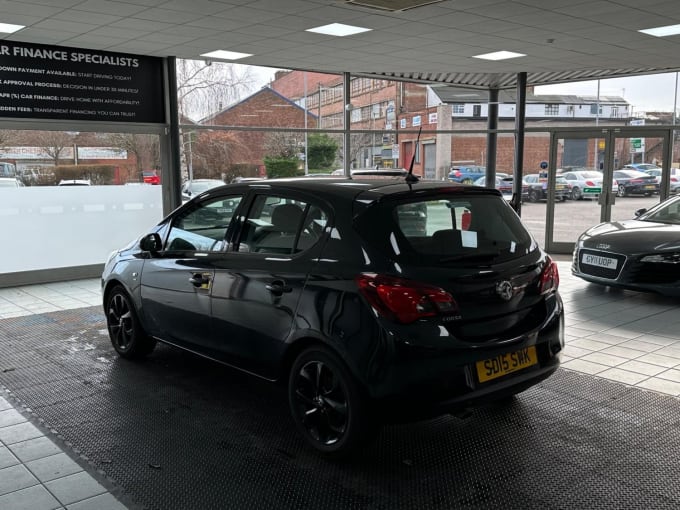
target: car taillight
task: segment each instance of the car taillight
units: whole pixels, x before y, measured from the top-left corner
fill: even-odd
[[[585,184],[590,187],[594,187],[597,185],[592,181],[586,181]]]
[[[629,182],[635,184],[639,184],[645,182],[645,180],[639,178],[637,179],[633,179]]]
[[[406,324],[411,323],[419,319],[441,315],[453,315],[458,313],[458,305],[450,293],[438,287],[401,278],[371,273],[359,274],[355,279],[362,294],[373,308],[382,316],[400,323]]]
[[[539,285],[539,293],[543,295],[548,293],[557,291],[559,284],[559,274],[557,264],[549,257],[547,257],[545,265],[540,276]]]
[[[456,170],[454,174],[455,174],[456,177],[459,177],[463,174],[458,170]]]

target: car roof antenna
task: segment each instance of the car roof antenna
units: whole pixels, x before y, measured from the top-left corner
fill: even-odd
[[[413,169],[418,148],[419,140],[422,129],[422,126],[420,126],[418,133],[416,142],[414,148],[412,159],[410,165],[407,176],[405,177],[405,181],[410,184],[414,183],[419,181],[419,178],[413,174]]]

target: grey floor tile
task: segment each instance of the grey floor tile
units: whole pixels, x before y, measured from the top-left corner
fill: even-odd
[[[658,378],[674,381],[680,383],[680,370],[675,369],[671,369],[658,374]]]
[[[35,485],[39,483],[37,479],[22,465],[15,465],[0,470],[0,496]]]
[[[99,495],[107,492],[105,488],[100,484],[86,472],[82,472],[45,483],[46,488],[63,504],[67,505]]]
[[[680,364],[680,360],[676,358],[669,357],[661,355],[656,352],[637,357],[636,360],[638,361],[659,365],[668,368],[676,367]]]
[[[15,443],[9,446],[10,450],[24,463],[37,459],[53,455],[62,451],[50,438],[43,436],[18,443]]]
[[[6,410],[7,409],[11,409],[13,408],[11,404],[5,399],[2,397],[0,397],[0,411]]]
[[[658,378],[657,377],[647,379],[635,385],[638,387],[641,387],[667,394],[678,396],[680,396],[680,383],[668,380]]]
[[[32,461],[25,464],[28,469],[42,482],[46,482],[82,471],[84,469],[65,453],[59,453],[57,454]]]
[[[61,504],[41,485],[37,485],[32,487],[24,489],[1,496],[0,497],[0,509],[7,510],[55,510],[61,508]]]
[[[20,463],[19,459],[6,447],[0,445],[0,469],[18,464]]]
[[[43,435],[38,428],[28,422],[27,422],[0,428],[0,441],[4,442],[7,445],[39,437]]]
[[[25,422],[27,421],[27,418],[20,413],[14,409],[9,409],[0,411],[0,428]]]
[[[601,377],[631,385],[639,383],[649,378],[649,376],[625,370],[618,368],[611,368],[598,374],[597,373],[598,377]]]
[[[122,504],[110,493],[106,493],[89,499],[72,504],[67,506],[67,510],[126,510],[127,507]]]

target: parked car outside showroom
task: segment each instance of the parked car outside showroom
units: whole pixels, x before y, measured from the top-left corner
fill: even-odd
[[[548,183],[547,178],[539,174],[529,174],[524,176],[523,181],[523,190],[526,189],[526,197],[522,197],[531,202],[538,202],[542,200],[547,200]],[[570,187],[568,183],[563,177],[557,176],[556,178],[555,191],[555,199],[559,201],[565,201],[570,195]]]
[[[455,182],[467,184],[471,184],[476,180],[485,175],[486,169],[485,167],[476,165],[471,165],[467,166],[452,166],[448,175],[448,180]]]
[[[195,179],[191,180],[188,180],[183,184],[181,189],[182,201],[185,202],[197,195],[203,192],[216,187],[224,185],[224,181],[217,179]]]
[[[513,192],[513,177],[505,177],[496,175],[495,180],[495,189],[499,190],[503,195],[506,200],[511,200]],[[474,181],[474,185],[484,187],[486,186],[486,176],[481,177]]]
[[[0,188],[17,188],[26,186],[22,181],[15,177],[0,177]]]
[[[160,177],[157,172],[156,170],[151,170],[149,171],[143,171],[142,174],[143,178],[143,182],[147,184],[157,185],[161,185]]]
[[[627,169],[623,169],[614,171],[613,176],[616,180],[618,184],[618,189],[617,196],[624,197],[633,194],[641,194],[647,196],[654,194],[658,194],[660,189],[655,177],[649,175],[642,171]]]
[[[676,168],[670,168],[670,193],[676,193],[680,188],[680,169]],[[663,170],[659,168],[650,169],[644,170],[645,173],[654,177],[657,184],[661,185]]]
[[[573,170],[562,172],[558,169],[558,174],[566,180],[570,186],[570,199],[577,200],[592,198],[597,198],[602,192],[602,186],[604,178],[603,173],[596,170],[588,169],[579,170]],[[612,193],[618,193],[618,183],[614,180],[612,186]]]
[[[210,190],[180,207],[136,241],[108,256],[102,278],[103,304],[112,345],[123,358],[139,358],[151,353],[159,340],[287,386],[291,415],[302,436],[317,451],[334,457],[349,454],[374,437],[382,422],[435,416],[514,395],[551,375],[557,369],[564,342],[564,322],[557,267],[538,245],[497,190],[437,181],[406,182],[405,178],[381,179],[318,178],[267,180],[267,187],[253,183],[231,184]],[[424,229],[413,229],[412,211],[426,210]]]
[[[648,210],[642,209],[638,210],[634,219],[623,221],[605,222],[590,228],[579,237],[573,254],[572,273],[587,281],[603,285],[641,291],[650,291],[673,296],[680,296],[680,249],[677,242],[680,237],[680,196],[675,195]]]

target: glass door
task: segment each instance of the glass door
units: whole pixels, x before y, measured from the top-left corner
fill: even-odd
[[[668,196],[672,182],[670,170],[670,130],[645,130],[625,127],[578,131],[556,131],[551,134],[550,157],[546,177],[548,185],[546,214],[545,249],[551,253],[571,253],[580,234],[598,223],[611,220],[618,221],[634,218],[635,211],[655,205],[663,197]],[[568,192],[564,194],[562,188],[566,185]]]
[[[671,157],[670,152],[670,132],[666,130],[660,131],[641,131],[633,132],[621,130],[616,130],[613,134],[612,148],[613,152],[612,157],[614,162],[613,175],[618,184],[616,203],[612,207],[609,219],[613,221],[621,221],[633,218],[637,210],[644,208],[648,209],[669,195],[672,184],[674,189],[680,188],[680,182],[672,179],[677,177],[670,174]]]
[[[590,131],[554,132],[551,136],[551,152],[548,168],[548,187],[549,191],[546,212],[546,250],[552,253],[572,253],[574,245],[580,234],[588,228],[602,221],[612,200],[612,178],[609,171],[607,148],[609,134],[606,130]]]

